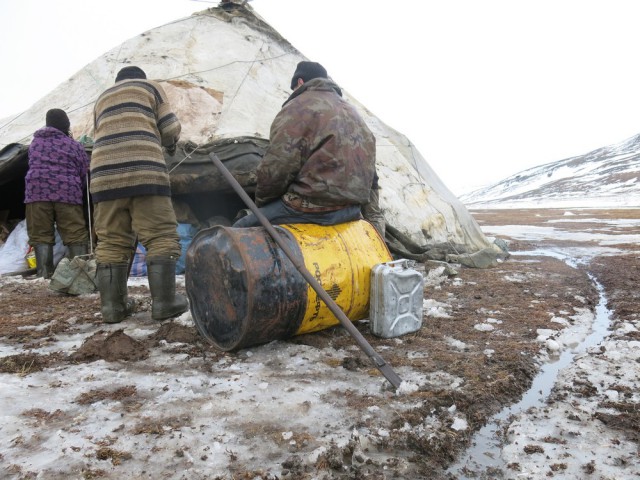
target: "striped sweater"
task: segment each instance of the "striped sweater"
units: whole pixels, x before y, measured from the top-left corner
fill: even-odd
[[[90,189],[94,203],[126,197],[152,195],[171,196],[169,175],[161,146],[173,146],[179,138],[181,130],[181,124],[168,103],[166,94],[160,84],[152,80],[140,79],[126,79],[118,82],[99,96],[94,107],[94,145],[91,160],[91,176]]]

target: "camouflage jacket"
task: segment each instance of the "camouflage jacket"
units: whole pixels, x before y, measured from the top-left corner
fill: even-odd
[[[260,206],[275,200],[288,192],[301,197],[316,205],[325,206],[342,206],[368,203],[375,171],[375,138],[355,108],[342,98],[342,92],[336,84],[329,79],[317,78],[307,82],[292,93],[272,123],[270,133],[270,144],[258,168],[257,175],[256,203]]]

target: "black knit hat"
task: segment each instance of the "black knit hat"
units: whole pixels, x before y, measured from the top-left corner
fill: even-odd
[[[65,111],[60,109],[49,109],[46,114],[46,126],[55,128],[66,134],[68,134],[70,130],[70,122],[68,117]]]
[[[297,85],[298,79],[301,78],[306,82],[315,78],[328,78],[327,71],[320,63],[307,61],[302,61],[298,63],[298,64],[291,81],[291,89],[294,90]]]
[[[116,77],[116,82],[127,79],[147,79],[145,72],[139,67],[135,66],[129,66],[121,69],[118,73]]]

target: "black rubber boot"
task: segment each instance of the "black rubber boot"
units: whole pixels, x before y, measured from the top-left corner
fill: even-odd
[[[36,244],[34,248],[36,259],[36,272],[37,276],[47,279],[51,278],[54,272],[53,257],[53,245],[49,244]]]
[[[126,317],[132,314],[134,304],[133,300],[128,299],[127,290],[128,264],[102,264],[97,267],[96,279],[101,300],[101,309],[103,322],[108,323],[119,323]]]
[[[84,244],[72,244],[67,246],[68,250],[68,259],[72,259],[77,256],[81,256],[89,254],[88,253],[88,248],[86,243]]]
[[[155,320],[162,320],[177,316],[188,310],[188,300],[182,295],[176,294],[175,287],[175,271],[176,259],[169,257],[147,257],[147,273],[152,299],[152,318]]]

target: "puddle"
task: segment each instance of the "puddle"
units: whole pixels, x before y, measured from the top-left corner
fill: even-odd
[[[492,478],[492,472],[503,471],[506,467],[500,456],[501,450],[501,441],[497,433],[505,424],[512,415],[518,414],[532,407],[542,407],[549,396],[560,371],[570,365],[574,358],[588,349],[601,343],[608,334],[611,321],[611,313],[606,306],[607,301],[602,286],[595,277],[588,275],[599,293],[599,300],[595,310],[595,318],[589,335],[580,343],[574,347],[566,350],[557,358],[543,365],[528,391],[523,396],[521,400],[517,403],[505,408],[489,420],[487,424],[474,435],[471,446],[456,464],[450,467],[447,472],[456,475],[458,479],[487,478]],[[513,255],[531,255],[550,256],[562,260],[570,266],[576,268],[580,262],[575,259],[558,252],[546,250],[519,252]]]

